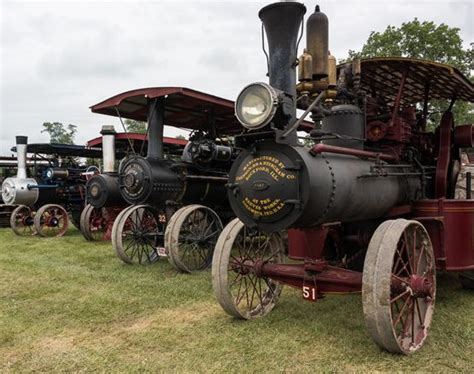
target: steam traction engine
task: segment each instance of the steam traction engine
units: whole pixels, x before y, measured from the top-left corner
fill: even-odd
[[[17,235],[33,235],[37,234],[47,237],[64,235],[68,227],[68,214],[70,215],[74,224],[79,227],[79,218],[84,205],[85,193],[85,178],[83,174],[92,168],[78,165],[73,157],[85,157],[96,158],[101,156],[100,150],[88,149],[82,146],[62,144],[27,144],[27,136],[16,136],[17,143],[16,147],[18,168],[17,176],[5,179],[2,185],[2,197],[5,203],[19,205],[12,213],[10,220],[10,226]],[[36,169],[37,175],[28,178],[26,166],[27,153],[35,153],[35,159],[42,157],[48,164]]]
[[[263,316],[272,310],[284,284],[300,288],[304,299],[315,301],[327,293],[362,293],[363,311],[368,331],[378,345],[388,351],[406,354],[416,351],[424,344],[432,318],[436,296],[436,270],[464,272],[463,283],[472,287],[474,264],[474,202],[471,198],[471,176],[465,177],[465,198],[454,199],[456,182],[460,173],[460,151],[473,146],[473,125],[454,126],[452,108],[456,100],[474,101],[474,86],[456,68],[432,62],[400,58],[369,59],[345,64],[336,69],[333,57],[328,54],[328,18],[317,8],[307,21],[307,48],[297,60],[297,38],[306,8],[298,2],[281,2],[266,6],[259,12],[268,40],[268,62],[270,83],[256,83],[248,86],[239,94],[235,107],[236,115],[244,128],[243,134],[236,137],[236,146],[243,148],[229,172],[228,195],[231,206],[237,217],[225,227],[217,242],[212,264],[213,286],[218,300],[225,311],[234,317],[248,319]],[[314,145],[306,148],[297,142],[296,106],[314,118],[315,127],[311,134]],[[447,107],[435,132],[427,132],[431,100],[447,100]],[[285,264],[280,230],[288,230],[289,258],[300,263]],[[299,81],[296,85],[296,67],[299,63]]]
[[[132,133],[116,133],[113,126],[103,126],[101,133],[101,137],[90,140],[86,145],[90,147],[101,147],[103,154],[103,166],[101,174],[97,174],[90,178],[86,186],[86,198],[87,204],[81,215],[81,231],[87,240],[110,240],[112,231],[113,224],[120,212],[128,206],[127,202],[123,198],[120,192],[119,178],[116,168],[116,156],[122,158],[133,153],[135,150],[139,150],[140,154],[147,151],[147,139],[146,134]],[[172,157],[180,155],[187,141],[183,139],[177,139],[165,137],[163,138],[165,154]]]
[[[241,130],[233,114],[233,102],[186,88],[163,87],[137,90],[120,94],[92,107],[93,112],[106,114],[148,122],[148,143],[147,156],[131,155],[121,161],[118,174],[118,181],[122,197],[130,206],[118,215],[112,228],[112,244],[119,258],[128,263],[153,263],[162,255],[167,255],[171,263],[180,271],[187,272],[204,269],[210,265],[216,240],[222,228],[221,220],[228,221],[232,214],[228,205],[225,187],[228,170],[236,152],[225,137]],[[178,159],[164,153],[163,131],[164,124],[192,131],[189,141]]]

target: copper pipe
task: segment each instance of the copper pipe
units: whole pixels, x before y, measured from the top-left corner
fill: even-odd
[[[328,153],[348,155],[358,157],[379,159],[387,161],[393,161],[397,160],[396,156],[378,152],[367,151],[358,149],[349,148],[341,147],[319,143],[310,148],[310,153],[313,155],[324,153]]]

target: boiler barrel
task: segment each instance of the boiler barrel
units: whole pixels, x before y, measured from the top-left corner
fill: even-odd
[[[252,153],[245,151],[241,153],[231,169],[229,179],[229,200],[234,212],[246,225],[256,226],[267,232],[278,231],[292,227],[308,227],[331,222],[353,222],[381,217],[395,206],[413,200],[421,191],[420,179],[415,176],[390,176],[382,177],[368,176],[375,161],[362,159],[352,156],[329,154],[320,154],[312,156],[306,147],[276,144],[272,141],[267,141],[256,146]]]
[[[109,174],[103,174],[94,176],[87,182],[86,189],[87,202],[96,208],[127,205],[125,201],[122,197],[120,191],[118,175],[114,172]]]

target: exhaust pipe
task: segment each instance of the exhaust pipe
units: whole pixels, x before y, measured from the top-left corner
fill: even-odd
[[[164,156],[163,155],[163,139],[164,117],[164,113],[165,107],[164,102],[165,98],[159,98],[149,102],[148,123],[148,142],[147,159],[155,159],[162,160]]]
[[[115,154],[116,150],[115,149],[115,136],[116,132],[113,126],[108,125],[104,125],[101,130],[102,140],[103,167],[103,173],[113,173],[116,171],[115,168],[116,155]]]
[[[27,156],[27,151],[28,137],[26,136],[16,136],[17,163],[17,178],[19,178],[23,179],[27,178],[26,164]]]
[[[264,27],[267,36],[269,52],[269,82],[271,86],[296,97],[296,72],[297,50],[298,32],[307,8],[299,2],[278,2],[266,6],[260,10],[259,15]]]

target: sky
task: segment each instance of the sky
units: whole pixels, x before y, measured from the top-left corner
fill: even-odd
[[[8,155],[16,135],[29,135],[29,142],[49,142],[49,136],[41,132],[43,122],[58,122],[77,125],[76,144],[82,144],[98,135],[102,124],[114,125],[118,131],[121,126],[118,118],[91,113],[89,107],[121,92],[143,87],[182,86],[234,100],[243,87],[252,82],[267,81],[265,57],[261,49],[261,25],[257,11],[271,1],[133,1],[20,1],[0,0],[0,155]],[[339,59],[346,58],[349,49],[360,50],[372,30],[383,31],[389,24],[396,26],[415,18],[460,28],[466,48],[474,39],[474,2],[470,0],[448,1],[426,0],[370,0],[352,1],[316,0],[304,2],[309,16],[317,3],[329,18],[329,44],[331,53]],[[180,133],[174,129],[166,129],[164,134],[173,136]]]

